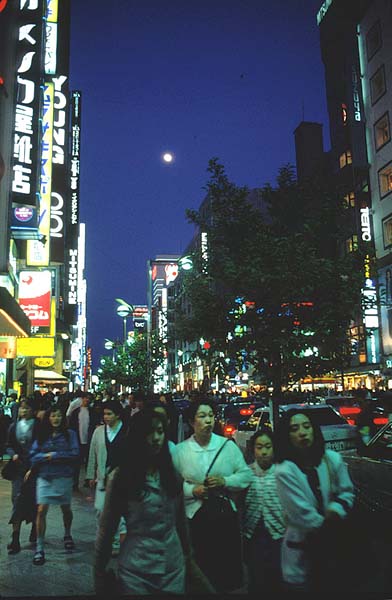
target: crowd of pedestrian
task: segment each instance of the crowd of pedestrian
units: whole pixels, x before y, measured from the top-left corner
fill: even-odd
[[[309,549],[326,539],[320,535],[329,525],[343,523],[354,503],[354,489],[345,464],[337,452],[326,450],[321,431],[305,408],[289,410],[273,434],[269,427],[258,430],[251,440],[253,462],[249,465],[235,442],[224,437],[216,426],[215,403],[206,395],[193,396],[185,413],[176,409],[170,395],[92,393],[79,390],[73,394],[63,389],[41,397],[20,398],[8,424],[4,444],[6,453],[18,467],[12,481],[12,504],[9,523],[12,527],[8,551],[10,555],[21,552],[19,538],[22,522],[31,523],[30,542],[35,545],[34,565],[44,565],[46,516],[51,505],[61,506],[64,527],[64,548],[71,553],[78,542],[72,538],[72,498],[83,485],[93,490],[97,527],[91,532],[94,539],[94,572],[96,592],[102,595],[113,589],[124,595],[139,594],[229,593],[245,587],[251,593],[291,591],[315,592],[319,590]],[[114,557],[117,565],[116,572],[108,570],[109,560]]]

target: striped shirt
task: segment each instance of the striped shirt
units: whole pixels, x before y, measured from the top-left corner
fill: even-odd
[[[243,533],[246,538],[251,538],[260,520],[263,519],[266,528],[273,539],[276,540],[282,538],[286,528],[282,509],[277,492],[275,477],[275,467],[274,463],[267,471],[262,470],[256,462],[249,465],[254,473],[254,477],[252,482],[248,489],[245,500],[245,504],[243,524]]]

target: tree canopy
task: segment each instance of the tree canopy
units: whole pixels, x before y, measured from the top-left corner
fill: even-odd
[[[260,207],[251,203],[248,187],[237,187],[228,178],[222,165],[214,158],[208,163],[210,178],[206,186],[206,199],[198,211],[187,211],[188,219],[207,237],[207,248],[195,247],[192,255],[194,268],[182,277],[182,293],[177,302],[175,336],[179,339],[190,342],[202,337],[210,341],[212,351],[221,352],[237,362],[238,366],[251,365],[260,378],[274,388],[275,395],[282,394],[282,387],[307,375],[316,376],[338,369],[349,362],[351,349],[347,331],[361,303],[361,290],[364,280],[363,265],[366,248],[355,249],[351,252],[342,252],[342,241],[348,233],[348,215],[340,192],[321,179],[298,183],[291,165],[280,168],[275,187],[268,184],[259,190]],[[184,295],[191,309],[184,312]]]

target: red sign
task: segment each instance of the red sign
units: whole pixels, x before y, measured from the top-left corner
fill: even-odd
[[[50,322],[51,285],[51,272],[47,270],[42,271],[23,271],[19,273],[19,303],[21,307],[30,320],[32,325],[41,328],[50,328]]]

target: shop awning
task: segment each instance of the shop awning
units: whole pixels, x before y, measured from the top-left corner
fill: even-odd
[[[64,383],[68,382],[68,378],[63,375],[58,373],[54,371],[43,369],[34,369],[34,378],[35,382],[50,383]]]
[[[13,296],[8,291],[5,287],[0,287],[0,336],[29,337],[31,330],[31,324],[29,319]]]

